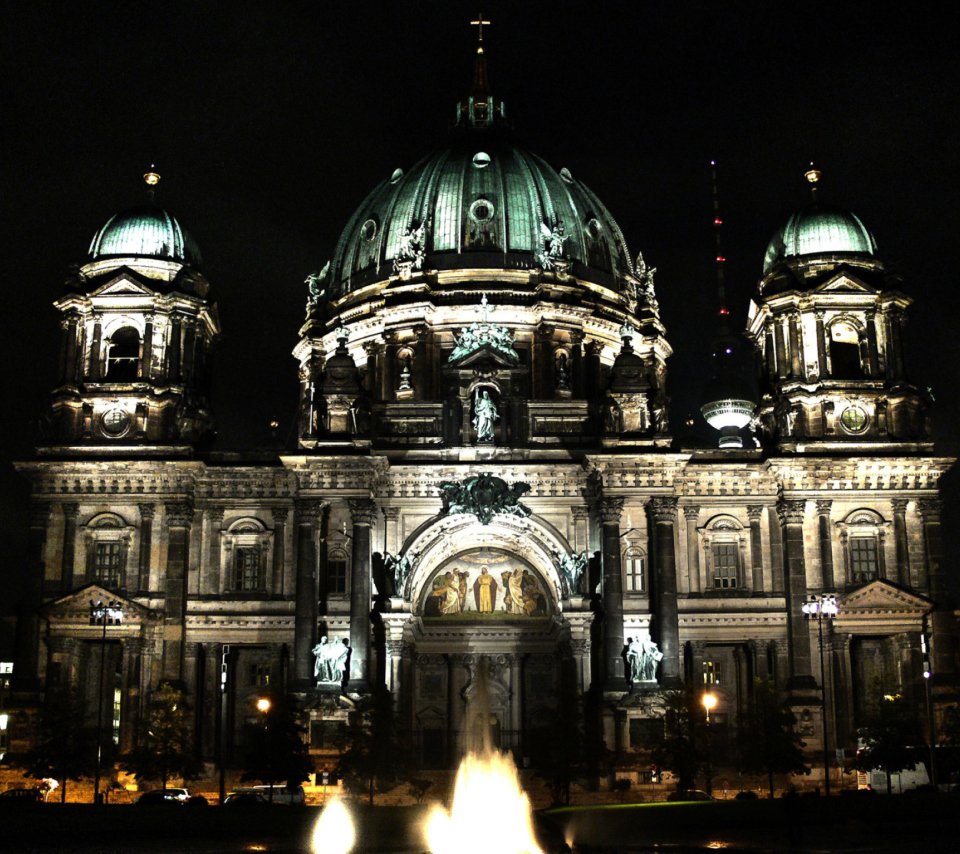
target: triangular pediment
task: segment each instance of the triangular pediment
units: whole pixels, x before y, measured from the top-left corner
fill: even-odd
[[[153,622],[162,618],[158,611],[144,607],[133,600],[93,583],[80,588],[58,599],[45,603],[40,610],[41,616],[52,622],[75,625],[86,625],[96,628],[91,622],[91,603],[98,602],[109,603],[118,602],[123,612],[123,623],[134,623]]]
[[[838,601],[841,614],[851,615],[856,612],[865,613],[889,613],[899,612],[905,615],[927,612],[934,605],[929,599],[906,591],[885,581],[877,580],[866,585],[841,597]]]
[[[117,275],[95,289],[89,296],[94,297],[113,297],[117,296],[146,297],[154,296],[156,292],[147,286],[142,280],[127,269],[122,269]]]
[[[458,368],[466,368],[481,364],[487,364],[491,363],[504,368],[516,368],[518,363],[510,358],[491,344],[486,343],[481,345],[458,361],[450,364]]]
[[[812,293],[828,293],[832,294],[837,293],[862,294],[877,294],[876,290],[855,277],[846,272],[840,272],[823,283],[816,288]]]

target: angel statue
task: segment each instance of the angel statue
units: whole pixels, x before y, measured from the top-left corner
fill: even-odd
[[[556,226],[552,229],[542,222],[540,224],[541,235],[543,240],[543,250],[539,254],[538,259],[545,270],[549,270],[554,268],[556,260],[562,258],[563,252],[563,245],[568,238],[565,234],[565,226],[562,220],[558,220]]]
[[[328,261],[322,269],[317,273],[312,273],[306,278],[305,283],[308,286],[309,294],[307,302],[307,311],[309,311],[326,298],[327,278],[329,274],[330,262]]]
[[[384,564],[386,571],[393,574],[394,588],[396,595],[403,596],[406,581],[411,571],[412,567],[410,558],[406,555],[401,555],[397,556],[386,553],[384,560]]]
[[[653,278],[657,268],[648,268],[643,257],[642,252],[638,253],[635,269],[636,277],[640,284],[640,291],[649,306],[654,310],[658,310],[658,302],[655,295]]]
[[[579,593],[580,581],[585,571],[588,561],[587,551],[579,554],[574,553],[570,554],[558,554],[557,559],[560,568],[566,577],[571,593],[574,594]]]

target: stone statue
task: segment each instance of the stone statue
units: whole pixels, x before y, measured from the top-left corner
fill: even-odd
[[[659,434],[667,432],[669,428],[668,419],[668,402],[665,395],[659,393],[653,402],[652,413],[655,432]]]
[[[426,258],[426,239],[428,228],[428,222],[424,221],[416,228],[408,227],[400,238],[400,246],[394,261],[394,271],[404,278],[408,278],[414,270],[418,271],[422,269]]]
[[[574,553],[570,554],[558,554],[557,559],[559,567],[566,577],[571,593],[579,593],[580,582],[586,568],[588,561],[587,551],[578,554]]]
[[[308,312],[321,302],[326,298],[327,283],[330,267],[329,260],[319,272],[308,275],[305,281],[308,287],[309,293],[307,304],[307,310]]]
[[[403,596],[406,583],[412,569],[412,564],[410,559],[407,555],[395,556],[387,553],[384,558],[384,566],[387,571],[393,574],[394,588],[396,595]]]
[[[558,390],[565,391],[570,391],[570,376],[568,368],[568,361],[566,353],[561,352],[558,357],[556,369],[557,375],[556,386]]]
[[[630,672],[630,681],[635,682],[656,682],[656,671],[658,663],[662,660],[663,654],[658,650],[657,645],[646,635],[642,640],[638,638],[631,639],[628,644],[626,657]]]
[[[314,676],[318,685],[325,683],[339,684],[343,681],[349,649],[346,639],[342,637],[340,643],[328,643],[328,639],[325,635],[312,650],[315,657]]]
[[[640,284],[640,291],[650,308],[654,310],[658,310],[658,302],[655,295],[653,278],[657,268],[648,268],[641,252],[638,256],[635,269],[637,278]]]
[[[540,227],[543,244],[543,248],[537,257],[544,270],[552,270],[556,265],[556,261],[563,257],[563,245],[568,238],[565,234],[565,226],[562,220],[558,220],[556,226],[551,229],[544,223],[540,222]]]
[[[463,482],[442,482],[440,487],[445,499],[445,514],[451,515],[460,513],[476,515],[481,523],[485,525],[489,524],[495,514],[503,514],[527,517],[531,515],[531,510],[519,501],[520,497],[532,488],[526,483],[517,483],[512,486],[508,485],[503,479],[486,472],[466,478]]]
[[[476,430],[478,442],[492,444],[494,440],[494,423],[500,419],[495,403],[490,397],[487,390],[477,392],[475,400],[473,425]]]

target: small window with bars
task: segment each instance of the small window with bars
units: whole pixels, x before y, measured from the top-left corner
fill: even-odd
[[[121,712],[122,702],[122,694],[121,687],[117,686],[114,690],[112,708],[112,740],[115,745],[119,745],[120,737]]]
[[[269,663],[258,663],[251,666],[251,680],[256,688],[268,688],[270,684],[270,673],[271,669]]]
[[[645,556],[642,551],[636,548],[628,548],[624,557],[624,566],[626,589],[626,593],[641,593],[645,591]]]
[[[738,587],[739,547],[737,543],[715,543],[712,548],[714,583],[715,589],[732,589]]]
[[[122,550],[122,544],[118,541],[96,542],[94,553],[93,568],[94,580],[105,587],[115,588],[120,586]]]
[[[878,556],[877,539],[873,536],[860,536],[849,539],[849,548],[852,579],[854,583],[864,583],[878,578]]]
[[[703,661],[703,684],[708,685],[717,685],[721,684],[721,663],[716,661]]]
[[[329,554],[327,565],[327,591],[329,595],[346,595],[348,591],[348,562],[346,552],[341,549],[336,549]]]
[[[257,591],[260,587],[260,549],[255,546],[240,546],[235,549],[234,560],[234,591]]]

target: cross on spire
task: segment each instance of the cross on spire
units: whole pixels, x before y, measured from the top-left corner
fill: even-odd
[[[480,305],[474,307],[475,312],[481,315],[482,321],[486,325],[489,321],[489,315],[493,310],[493,308],[489,306],[486,292],[483,292]]]
[[[482,29],[484,25],[490,25],[490,21],[484,19],[482,13],[480,13],[477,20],[471,21],[471,25],[474,25],[478,27],[478,53],[482,53],[483,49],[482,44],[483,40]]]

